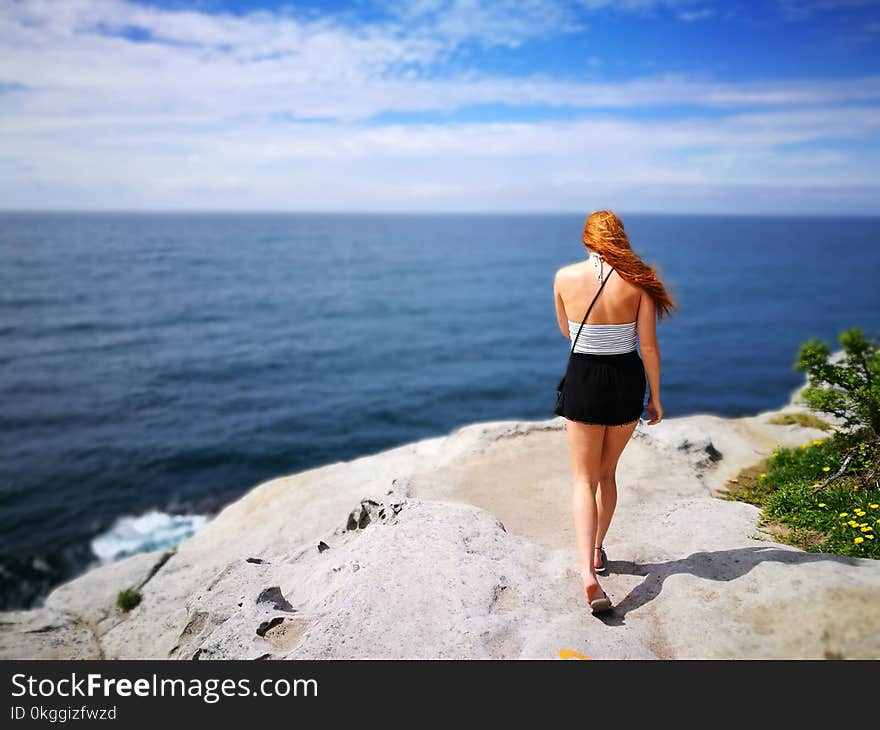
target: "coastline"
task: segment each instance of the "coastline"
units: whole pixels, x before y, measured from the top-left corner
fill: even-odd
[[[434,437],[264,482],[234,501],[176,550],[143,553],[94,569],[52,591],[41,608],[0,614],[0,658],[555,658],[566,648],[592,658],[781,658],[833,656],[875,658],[880,655],[880,562],[807,552],[771,541],[758,527],[758,507],[716,498],[727,479],[781,447],[827,436],[814,428],[767,423],[776,414],[806,410],[797,404],[798,388],[782,408],[738,418],[699,414],[666,419],[656,427],[640,423],[618,466],[619,508],[607,540],[611,574],[601,581],[617,607],[604,621],[591,616],[582,598],[569,508],[570,467],[563,419],[479,422]],[[117,592],[130,587],[140,589],[144,601],[127,614],[114,606]]]

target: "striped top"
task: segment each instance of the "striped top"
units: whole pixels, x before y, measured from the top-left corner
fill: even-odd
[[[617,354],[629,352],[636,349],[637,334],[636,321],[625,323],[603,324],[594,324],[584,323],[577,344],[575,344],[575,339],[581,326],[581,322],[574,322],[569,319],[569,325],[570,339],[575,352],[599,354]]]

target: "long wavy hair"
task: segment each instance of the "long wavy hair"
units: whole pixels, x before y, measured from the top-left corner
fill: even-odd
[[[669,315],[671,309],[677,307],[656,273],[658,267],[647,264],[633,251],[621,220],[609,210],[600,210],[590,214],[585,223],[582,242],[591,251],[599,254],[629,282],[647,291],[654,301],[658,320]]]

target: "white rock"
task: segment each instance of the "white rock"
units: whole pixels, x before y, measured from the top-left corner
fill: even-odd
[[[880,657],[880,562],[805,552],[769,541],[757,524],[758,508],[716,498],[726,479],[770,454],[776,446],[794,446],[828,434],[814,429],[768,423],[772,416],[801,409],[790,403],[778,410],[732,419],[702,414],[639,425],[618,466],[618,512],[605,543],[612,573],[600,580],[616,606],[604,619],[590,615],[579,579],[570,510],[571,470],[563,420],[476,423],[442,436],[265,482],[228,506],[145,581],[158,556],[138,556],[77,579],[53,591],[44,610],[3,614],[0,656],[104,656],[108,658],[272,658],[391,657],[556,658],[566,649],[595,658],[706,657]],[[126,616],[108,610],[118,590],[142,582],[142,603]]]

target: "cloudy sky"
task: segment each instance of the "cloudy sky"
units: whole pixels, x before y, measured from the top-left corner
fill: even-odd
[[[880,214],[880,3],[876,0],[765,0],[444,0],[259,3],[210,0],[143,2],[132,0],[1,0],[0,5],[0,208],[396,211],[586,211],[606,207],[625,212],[835,213]]]

